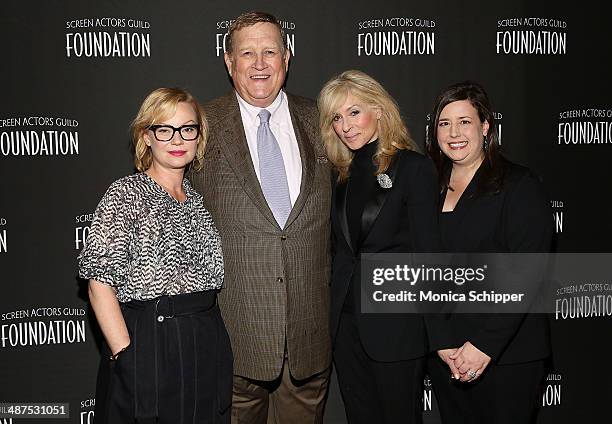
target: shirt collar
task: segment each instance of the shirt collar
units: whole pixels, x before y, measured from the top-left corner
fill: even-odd
[[[259,126],[259,117],[258,115],[262,108],[255,106],[250,104],[246,101],[236,92],[236,96],[238,100],[239,104],[241,110],[245,112],[250,124],[254,126]],[[284,102],[286,102],[286,96],[283,90],[280,90],[279,94],[271,104],[265,108],[271,113],[270,121],[274,122],[276,116]]]

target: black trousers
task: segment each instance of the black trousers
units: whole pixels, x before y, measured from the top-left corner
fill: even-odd
[[[539,360],[520,364],[500,365],[490,364],[482,375],[474,383],[461,383],[450,379],[450,372],[447,365],[435,354],[428,359],[428,370],[439,407],[442,423],[463,424],[524,424],[535,423],[539,406],[542,398],[542,389],[547,371],[548,360]]]
[[[343,313],[340,320],[334,351],[334,364],[336,368],[340,390],[344,403],[349,424],[396,423],[408,424],[422,423],[422,410],[423,382],[425,370],[425,358],[421,358],[392,362],[381,362],[371,359],[363,349],[354,315]]]
[[[229,338],[222,320],[214,292],[202,292],[173,296],[164,296],[148,301],[133,301],[120,305],[130,335],[131,343],[128,349],[120,355],[118,361],[108,361],[109,349],[105,347],[99,369],[96,393],[96,405],[95,420],[97,424],[150,423],[184,424],[189,423],[229,423],[232,388],[233,361]]]

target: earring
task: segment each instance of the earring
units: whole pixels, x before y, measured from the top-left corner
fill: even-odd
[[[485,135],[483,143],[483,150],[486,152],[488,148],[488,141],[486,135]]]

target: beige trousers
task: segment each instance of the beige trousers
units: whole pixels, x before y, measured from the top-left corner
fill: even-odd
[[[322,424],[324,408],[330,373],[329,369],[304,380],[297,380],[292,377],[286,359],[281,374],[275,381],[260,381],[234,376],[231,420],[231,424]]]

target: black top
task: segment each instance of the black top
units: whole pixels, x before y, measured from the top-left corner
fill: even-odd
[[[453,220],[453,211],[447,211],[445,212],[440,212],[439,222],[440,228],[440,233],[442,244],[442,246],[448,246],[449,244],[448,235],[452,233],[453,229],[452,230]],[[443,207],[444,198],[442,198],[440,207]]]
[[[349,171],[349,177],[347,191],[347,217],[349,229],[354,248],[360,245],[361,239],[361,221],[364,207],[368,199],[371,199],[376,191],[377,181],[374,175],[377,168],[373,158],[378,146],[377,140],[367,144],[354,152],[354,156]]]
[[[367,144],[354,152],[354,156],[349,171],[349,178],[347,184],[347,195],[346,193],[348,227],[353,249],[358,249],[361,243],[362,230],[361,232],[363,210],[368,200],[374,197],[376,191],[377,181],[374,175],[377,167],[373,159],[375,153],[378,146],[377,140]],[[355,296],[354,297],[355,284],[351,284],[347,293],[343,308],[343,312],[348,313],[353,313],[357,308]]]

